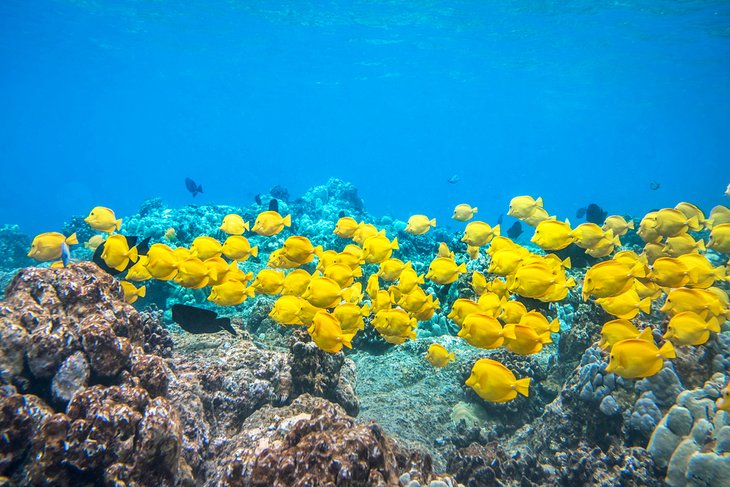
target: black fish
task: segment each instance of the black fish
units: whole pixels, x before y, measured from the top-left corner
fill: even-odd
[[[456,175],[452,175],[448,180],[448,183],[453,184],[459,183],[460,179],[459,175],[455,174]]]
[[[202,185],[199,185],[194,182],[191,178],[186,178],[185,180],[185,184],[188,191],[192,193],[193,197],[194,197],[199,193],[203,193]]]
[[[344,218],[346,215],[345,211],[343,210],[341,210],[338,215],[339,218]]]
[[[130,261],[124,271],[119,271],[108,266],[101,257],[106,242],[104,242],[96,248],[92,257],[92,261],[98,265],[103,270],[109,274],[115,276],[129,269],[135,263],[130,260]],[[137,245],[137,250],[139,255],[146,255],[150,247],[149,243],[151,237],[147,237]],[[138,237],[134,236],[125,236],[128,247],[130,248],[135,247]]]
[[[507,231],[507,235],[510,239],[514,240],[518,238],[523,232],[521,223],[517,220]]]
[[[259,205],[263,204],[262,203],[261,195],[259,194],[258,193],[255,197],[255,202]]]
[[[596,204],[592,203],[586,207],[585,216],[586,221],[597,224],[602,224],[607,216],[607,212],[602,209],[601,207]]]
[[[230,319],[225,317],[221,318],[213,311],[181,304],[176,304],[171,307],[173,321],[186,331],[193,334],[215,333],[225,329],[234,336],[238,335],[230,323]]]
[[[585,216],[587,208],[585,207],[578,209],[578,211],[576,213],[576,218],[582,218]]]
[[[500,214],[497,221],[497,225],[502,225],[503,221],[503,216],[505,215],[501,214]]]
[[[654,181],[653,180],[650,184],[650,189],[655,191],[656,190],[660,189],[660,185],[658,182]]]
[[[269,211],[273,211],[278,213],[279,209],[279,206],[278,201],[276,198],[272,198],[269,203],[269,208],[268,206]]]

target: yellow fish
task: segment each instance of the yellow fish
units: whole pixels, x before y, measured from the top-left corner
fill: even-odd
[[[611,241],[613,241],[614,235],[612,230],[605,231],[595,223],[587,222],[579,225],[572,232],[575,237],[575,241],[576,245],[583,249],[590,249],[595,247],[604,239]]]
[[[500,347],[504,343],[506,334],[502,326],[498,320],[492,316],[484,313],[471,313],[465,317],[462,327],[457,336],[464,338],[466,342],[475,347],[485,349],[492,349]]]
[[[558,319],[554,319],[548,323],[548,319],[544,315],[537,311],[524,312],[516,323],[532,328],[538,335],[542,335],[547,332],[556,333],[560,332],[560,324]],[[514,300],[513,303],[517,303]]]
[[[473,389],[482,399],[492,402],[506,402],[515,399],[518,393],[528,398],[529,392],[530,378],[525,378],[517,380],[512,372],[499,362],[489,359],[484,358],[478,360],[474,365],[470,375],[465,384]]]
[[[484,222],[478,221],[474,221],[467,224],[461,241],[470,246],[480,247],[485,245],[491,241],[495,237],[500,235],[500,226],[499,224],[492,228],[491,226]]]
[[[310,281],[302,297],[315,306],[321,308],[333,308],[341,301],[342,289],[336,281],[330,278],[322,276],[315,276]]]
[[[199,236],[193,240],[190,250],[193,257],[197,257],[202,260],[205,260],[214,257],[220,256],[222,253],[222,246],[218,240],[208,236]]]
[[[372,308],[375,313],[385,310],[391,309],[393,303],[391,294],[386,290],[382,289],[377,291],[374,298],[371,298],[371,302]]]
[[[314,318],[319,311],[327,311],[316,307],[312,305],[305,299],[299,297],[299,303],[301,307],[299,315],[299,319],[301,320],[304,325],[309,326],[313,324]]]
[[[302,299],[297,296],[289,295],[285,295],[279,297],[275,302],[268,316],[281,325],[302,325],[303,323],[300,318],[301,310],[301,303]]]
[[[412,267],[408,267],[403,269],[399,276],[397,288],[404,294],[409,294],[416,286],[420,284],[424,284],[425,280],[423,275],[419,275]]]
[[[529,216],[522,218],[523,223],[524,222],[531,227],[535,227],[542,222],[548,220],[556,220],[556,216],[550,216],[547,211],[542,208],[536,208]]]
[[[111,233],[120,229],[122,223],[122,219],[116,219],[114,211],[105,207],[98,206],[93,208],[89,214],[84,220],[93,229],[107,233]]]
[[[456,206],[452,215],[452,219],[459,221],[464,222],[471,220],[478,211],[478,207],[472,207],[467,204],[460,204]]]
[[[374,225],[361,222],[358,226],[354,233],[352,237],[354,241],[357,245],[363,245],[366,239],[372,236],[378,235],[378,230]]]
[[[662,287],[678,288],[686,285],[690,281],[689,271],[682,261],[678,259],[669,257],[662,257],[654,260],[649,278],[658,285]]]
[[[403,294],[397,303],[408,312],[415,313],[424,307],[429,301],[433,299],[432,295],[428,294],[422,289],[419,287],[415,287],[409,294]]]
[[[610,350],[614,344],[620,341],[628,339],[638,339],[648,341],[654,343],[651,326],[639,331],[631,321],[624,319],[617,319],[606,322],[601,329],[601,339],[598,344],[601,348]]]
[[[329,265],[336,264],[342,264],[347,266],[354,270],[354,269],[359,267],[364,261],[363,256],[363,249],[356,245],[350,244],[344,247],[343,252],[336,253],[334,257],[330,263],[323,262],[320,270],[323,272]],[[315,248],[316,253],[319,247]]]
[[[701,226],[707,226],[711,224],[709,223],[705,217],[704,213],[695,205],[691,203],[685,202],[679,202],[674,208],[680,211],[688,218],[695,217]]]
[[[301,296],[305,291],[313,276],[305,270],[301,269],[295,269],[286,275],[283,281],[281,294]]]
[[[342,330],[339,321],[331,314],[325,311],[318,311],[315,316],[312,323],[308,331],[314,342],[319,348],[328,353],[337,353],[342,349],[343,345],[352,349],[351,341],[355,334],[351,333],[345,334]]]
[[[254,291],[252,287],[246,287],[245,283],[235,280],[230,280],[212,287],[207,300],[221,306],[232,306],[241,304],[248,298],[254,296]]]
[[[362,285],[360,282],[356,282],[351,286],[342,290],[342,300],[347,303],[352,303],[357,304],[361,302],[364,297],[362,289]]]
[[[523,316],[528,313],[527,309],[524,304],[518,301],[508,301],[503,304],[502,311],[499,317],[506,325],[512,323],[514,324],[519,323]]]
[[[263,236],[272,236],[278,234],[285,227],[291,226],[291,214],[283,217],[276,211],[264,211],[257,216],[252,231]]]
[[[527,298],[540,298],[547,295],[552,290],[553,286],[559,282],[557,271],[544,263],[537,262],[527,265],[520,266],[511,278],[511,285],[509,285],[509,290],[514,293]]]
[[[640,311],[648,315],[651,310],[651,300],[649,297],[641,299],[636,290],[632,288],[627,291],[616,296],[600,298],[596,299],[596,303],[600,305],[606,312],[619,318],[626,319],[632,319],[636,317]]]
[[[429,269],[425,277],[438,284],[449,284],[455,282],[460,274],[466,273],[466,265],[463,263],[458,265],[451,259],[442,257],[438,257],[433,260],[429,266]]]
[[[509,350],[520,355],[529,355],[537,353],[541,351],[544,344],[552,343],[549,330],[539,335],[532,327],[522,324],[507,324],[504,326],[505,342],[505,347]]]
[[[227,214],[223,219],[222,223],[218,228],[223,231],[229,235],[242,235],[245,231],[249,231],[250,227],[248,222],[245,222],[241,216],[236,214]]]
[[[62,255],[64,245],[67,247],[71,245],[77,245],[78,241],[75,233],[66,238],[62,233],[54,232],[47,232],[36,236],[33,240],[27,256],[41,262],[60,259]]]
[[[146,267],[148,263],[148,256],[139,256],[139,260],[132,266],[128,269],[125,278],[126,280],[139,282],[151,279],[152,277]]]
[[[417,320],[409,316],[407,312],[401,309],[389,309],[378,311],[372,321],[373,325],[383,338],[390,343],[397,344],[401,344],[407,339],[416,339]]]
[[[168,246],[164,244],[156,243],[149,248],[147,255],[147,263],[145,266],[152,278],[159,280],[170,280],[174,278],[177,273],[178,265],[179,260],[174,251]]]
[[[337,222],[333,233],[341,238],[353,238],[354,235],[359,226],[356,220],[350,217],[341,217]]]
[[[614,240],[603,239],[594,247],[586,250],[586,254],[587,254],[594,258],[600,258],[609,256],[615,249],[615,247],[621,244],[617,237],[614,237]]]
[[[520,219],[524,219],[530,216],[536,209],[543,209],[543,201],[541,197],[537,197],[537,201],[530,196],[520,196],[512,198],[510,202],[509,209],[507,215]]]
[[[398,250],[399,248],[397,238],[394,238],[391,242],[385,235],[384,229],[382,232],[367,238],[363,244],[363,251],[362,256],[365,262],[371,264],[379,264],[390,258],[393,250]]]
[[[404,269],[408,267],[412,269],[412,265],[410,261],[404,264],[402,260],[395,258],[390,258],[380,264],[377,274],[380,278],[386,281],[393,281],[397,280]]]
[[[430,228],[436,226],[436,219],[430,219],[424,215],[414,215],[409,218],[405,231],[414,235],[422,235],[428,232]]]
[[[225,281],[230,279],[229,275],[232,271],[235,273],[239,271],[236,263],[234,262],[229,263],[224,259],[220,257],[214,257],[204,261],[204,265],[209,269],[209,279],[207,285],[211,286],[220,284]]]
[[[361,307],[353,303],[343,303],[335,307],[332,314],[337,318],[340,323],[343,333],[356,333],[357,330],[364,330],[364,324],[363,317],[370,315],[370,309],[369,304]]]
[[[623,216],[617,215],[611,215],[606,218],[602,227],[603,230],[606,231],[611,230],[615,236],[622,236],[626,234],[629,230],[633,230],[635,227],[634,221],[632,220],[627,221]]]
[[[467,245],[466,255],[472,260],[477,260],[479,257],[479,253],[480,247],[475,246]]]
[[[709,220],[710,220],[709,225],[710,228],[714,228],[714,226],[727,223],[730,223],[730,208],[722,205],[717,205],[711,210]]]
[[[106,265],[119,271],[123,271],[130,262],[136,262],[138,259],[138,252],[136,247],[129,248],[126,237],[122,235],[111,235],[106,240],[101,257],[104,261]]]
[[[176,234],[176,230],[172,227],[170,227],[165,230],[164,234],[164,238],[169,241],[175,240],[177,236]]]
[[[536,229],[531,241],[543,249],[552,251],[564,249],[575,241],[575,237],[568,221],[563,222],[555,220],[545,220],[537,225]]]
[[[647,243],[658,243],[662,240],[662,236],[656,229],[656,217],[658,212],[650,212],[643,217],[639,224],[639,228],[637,234]]]
[[[668,237],[665,242],[664,248],[662,250],[664,255],[671,257],[678,257],[685,254],[702,252],[706,251],[703,239],[695,241],[693,237],[686,233],[685,233],[672,237]]]
[[[726,268],[720,267],[714,267],[710,261],[705,256],[695,253],[682,255],[677,259],[688,269],[689,275],[689,280],[685,286],[704,289],[711,287],[717,281],[727,280]]]
[[[507,248],[499,250],[492,254],[492,258],[488,270],[489,273],[496,274],[503,277],[511,274],[516,271],[518,267],[529,253],[526,249],[520,247],[518,248]]]
[[[183,287],[193,289],[200,289],[206,286],[211,278],[215,280],[217,277],[216,269],[207,267],[203,261],[195,257],[192,257],[178,263],[178,272],[174,279],[176,283]]]
[[[730,254],[730,223],[723,223],[714,225],[710,234],[710,239],[706,247],[721,253]]]
[[[257,294],[275,295],[281,293],[283,286],[285,276],[283,272],[281,271],[270,269],[262,269],[257,275],[251,286]]]
[[[656,214],[656,219],[654,229],[659,234],[664,237],[672,237],[688,231],[699,231],[701,227],[696,216],[688,217],[679,210],[672,208],[666,208],[659,210]]]
[[[722,396],[716,400],[716,405],[717,409],[723,411],[730,412],[730,395],[727,387],[722,390]],[[730,197],[730,184],[726,193]]]
[[[593,265],[586,273],[583,284],[582,297],[585,302],[590,294],[598,298],[605,297],[615,296],[625,292],[633,286],[636,277],[642,278],[646,276],[643,264],[637,263],[632,267],[622,262],[609,260]]]
[[[653,341],[649,341],[638,339],[627,339],[615,343],[611,349],[609,364],[604,371],[614,373],[624,378],[631,379],[648,377],[657,374],[662,368],[664,359],[676,358],[676,354],[671,342],[667,341],[661,348],[657,348]]]
[[[504,303],[504,299],[500,296],[494,293],[490,292],[484,292],[479,298],[477,302],[483,313],[487,314],[491,316],[496,317],[500,315],[502,310],[502,304]]]
[[[317,250],[316,255],[318,259],[317,270],[323,272],[326,267],[335,263],[335,259],[339,253],[333,250],[321,251]]]
[[[698,314],[692,311],[685,311],[676,314],[672,317],[667,326],[667,330],[663,337],[669,340],[680,345],[692,345],[697,346],[706,343],[710,336],[710,332],[720,333],[721,329],[717,318],[711,317],[707,320]]]
[[[283,250],[286,257],[295,262],[301,264],[307,263],[313,260],[315,254],[321,251],[321,247],[316,249],[312,244],[308,238],[301,236],[291,236],[284,241]]]
[[[460,327],[463,326],[464,319],[469,315],[473,313],[482,313],[483,311],[477,302],[463,298],[457,298],[452,305],[451,310],[447,316],[447,318],[457,323]]]
[[[649,298],[655,300],[662,296],[663,292],[661,288],[653,282],[646,279],[636,279],[633,286],[640,298]]]
[[[658,258],[667,256],[664,253],[664,245],[660,243],[646,243],[643,251],[641,255],[645,258],[648,264],[653,264]]]
[[[227,259],[241,262],[245,262],[250,257],[258,257],[258,246],[251,247],[247,238],[239,235],[230,235],[225,241],[221,247],[221,252]]]
[[[354,270],[343,264],[334,264],[325,269],[324,276],[325,276],[334,280],[342,288],[346,288],[353,284],[355,278],[358,278],[362,276],[362,271],[360,267],[356,267]]]
[[[375,299],[376,296],[380,289],[379,282],[377,274],[372,274],[368,279],[366,286],[366,292],[371,299]]]
[[[272,268],[279,269],[292,269],[298,267],[311,261],[313,258],[312,256],[308,259],[303,262],[299,262],[292,260],[285,254],[285,250],[281,248],[270,253],[267,265]]]
[[[449,353],[447,349],[443,346],[436,343],[432,343],[429,347],[425,356],[426,360],[430,363],[435,367],[440,368],[444,367],[454,360],[455,360],[455,353]]]
[[[121,286],[124,294],[124,298],[127,303],[132,304],[137,301],[137,299],[141,297],[145,297],[146,293],[146,286],[141,286],[140,288],[136,288],[132,283],[125,281],[120,281]]]
[[[503,279],[496,278],[491,281],[488,284],[487,290],[494,293],[506,298],[510,296],[510,293],[507,284]]]
[[[95,235],[91,237],[90,237],[88,241],[84,244],[84,247],[93,251],[94,251],[103,243],[105,239],[102,235]]]
[[[487,282],[485,276],[481,272],[475,271],[472,275],[471,285],[474,292],[476,296],[480,296],[487,291]]]
[[[419,321],[427,321],[431,319],[434,315],[436,310],[440,308],[440,304],[439,300],[435,298],[431,295],[429,295],[429,299],[420,309],[413,313],[413,316]]]
[[[450,250],[448,246],[445,242],[440,242],[439,245],[437,252],[437,257],[441,257],[455,259],[455,253]]]

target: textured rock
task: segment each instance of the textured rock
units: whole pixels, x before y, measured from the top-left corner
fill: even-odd
[[[59,401],[68,402],[73,396],[76,391],[86,386],[90,375],[90,368],[84,354],[80,352],[76,352],[68,357],[54,375],[52,382],[52,389],[53,397]]]

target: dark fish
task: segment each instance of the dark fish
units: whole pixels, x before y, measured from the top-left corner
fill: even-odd
[[[599,206],[597,204],[591,203],[586,207],[585,216],[586,221],[597,224],[602,224],[607,216],[607,212],[605,211]]]
[[[585,207],[578,209],[578,211],[576,213],[576,218],[582,218],[585,216],[587,208]]]
[[[345,211],[343,210],[341,210],[338,215],[339,218],[344,218],[346,215]]]
[[[448,180],[449,183],[451,184],[455,184],[459,182],[460,180],[460,179],[459,175],[455,174],[456,175],[452,175]]]
[[[64,241],[61,245],[61,259],[64,267],[67,267],[69,262],[71,258],[70,254],[70,250],[68,244]]]
[[[101,257],[106,242],[104,242],[96,248],[92,257],[92,261],[98,265],[103,270],[113,276],[115,276],[129,269],[134,263],[130,261],[128,265],[123,271],[119,271],[106,265],[104,261]],[[142,241],[137,245],[138,255],[146,255],[150,246],[149,244],[151,236]],[[135,246],[137,241],[138,237],[134,236],[125,236],[129,248]]]
[[[274,211],[278,213],[279,209],[279,206],[278,201],[276,198],[272,198],[269,203],[269,208],[268,206],[269,211]]]
[[[181,304],[176,304],[171,307],[173,321],[177,323],[181,328],[190,333],[195,334],[215,333],[224,330],[230,333],[234,336],[238,335],[230,323],[230,318],[218,318],[218,314],[213,311]]]
[[[507,235],[510,239],[514,240],[518,238],[523,232],[521,223],[517,220],[507,231]]]
[[[660,185],[658,182],[654,181],[653,180],[650,184],[650,189],[655,191],[656,190],[660,189]]]
[[[497,221],[497,225],[502,225],[503,221],[503,216],[505,215],[501,214],[500,214]]]
[[[186,178],[185,180],[185,184],[188,191],[192,193],[193,197],[194,197],[199,193],[203,193],[202,185],[199,185],[194,182],[191,178]]]
[[[257,204],[261,205],[262,203],[261,195],[259,194],[257,194],[254,199]]]

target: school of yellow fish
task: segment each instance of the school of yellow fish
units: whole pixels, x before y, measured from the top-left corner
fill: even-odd
[[[587,269],[580,288],[583,301],[592,298],[608,313],[617,318],[602,325],[600,345],[610,354],[607,371],[631,379],[651,376],[661,370],[665,359],[675,358],[674,345],[701,346],[730,318],[730,299],[715,283],[729,280],[726,267],[716,267],[702,254],[707,248],[730,254],[730,208],[716,206],[707,219],[698,207],[686,202],[650,213],[640,221],[637,232],[646,244],[642,253],[620,250],[620,238],[635,226],[618,214],[607,217],[602,226],[587,222],[572,228],[569,221],[559,221],[544,209],[542,198],[519,196],[511,200],[508,214],[536,228],[531,241],[547,253],[542,256],[501,235],[499,226],[471,220],[479,209],[463,203],[454,208],[453,219],[467,223],[461,241],[467,245],[467,259],[476,260],[484,247],[488,268],[472,271],[470,280],[475,299],[456,298],[447,317],[461,328],[457,335],[474,348],[487,349],[502,347],[520,356],[538,353],[561,328],[557,319],[550,320],[538,311],[528,310],[518,297],[558,303],[578,284],[566,273],[572,264],[551,253],[575,244],[595,258],[608,258]],[[111,209],[96,206],[85,220],[93,228],[110,236],[93,236],[85,245],[92,250],[104,243],[102,258],[109,267],[127,272],[121,284],[126,300],[131,303],[145,296],[145,285],[138,288],[132,283],[154,279],[172,281],[188,289],[210,288],[208,300],[220,306],[237,305],[259,294],[278,296],[269,316],[283,326],[305,326],[315,345],[332,354],[352,345],[352,338],[365,327],[366,316],[383,339],[395,345],[415,338],[418,323],[431,319],[442,303],[424,289],[426,281],[445,286],[468,274],[466,263],[442,242],[425,275],[418,275],[412,264],[393,256],[400,249],[397,238],[389,239],[384,230],[349,217],[339,218],[332,233],[351,242],[340,252],[316,246],[305,236],[293,235],[268,256],[268,267],[254,275],[239,266],[259,251],[242,235],[249,231],[271,237],[291,225],[291,218],[270,210],[259,214],[252,227],[240,215],[227,214],[219,228],[229,236],[223,243],[210,236],[198,236],[187,249],[155,242],[143,256],[118,233],[122,223]],[[504,402],[529,393],[530,378],[517,379],[503,364],[484,357],[476,362],[466,383],[485,401]],[[41,262],[59,260],[64,246],[77,244],[76,236],[50,232],[34,237],[29,256]],[[641,330],[631,321],[641,313],[651,313],[652,302],[667,294],[660,311],[669,318],[662,346],[658,348],[650,326]],[[457,358],[443,346],[434,342],[424,357],[435,367],[444,367]],[[410,217],[405,232],[421,236],[437,225],[435,220],[421,214]],[[691,235],[705,228],[711,233],[708,243]],[[312,274],[300,267],[316,260],[316,269]],[[175,231],[172,227],[165,234],[166,240],[175,240]],[[726,393],[722,405],[730,408]]]

